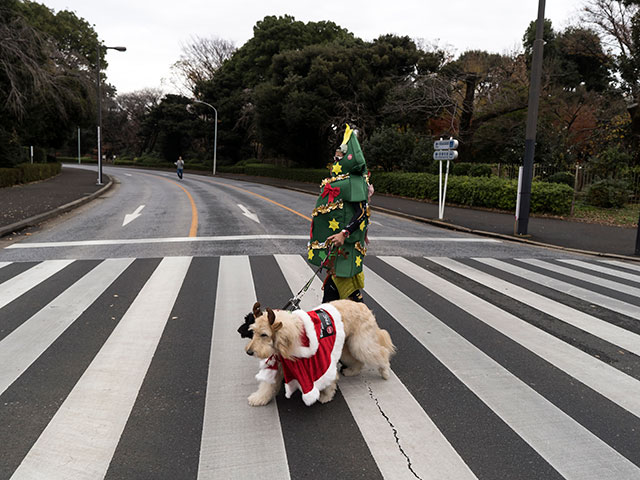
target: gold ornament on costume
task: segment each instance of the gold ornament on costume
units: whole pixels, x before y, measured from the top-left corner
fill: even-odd
[[[309,248],[314,249],[324,249],[328,247],[325,242],[320,243],[320,242],[316,240],[310,244],[309,243]]]
[[[328,203],[330,204],[320,206],[314,209],[312,213],[312,216],[316,216],[320,214],[325,214],[337,209],[343,209],[344,205],[342,200],[337,201],[339,202]]]
[[[329,177],[322,180],[320,187],[322,188],[327,184],[331,183],[335,181],[346,179],[350,177],[350,175],[348,174],[344,174],[334,177]]]
[[[364,256],[366,255],[367,249],[365,246],[364,248],[360,242],[356,242],[354,245],[354,248]]]

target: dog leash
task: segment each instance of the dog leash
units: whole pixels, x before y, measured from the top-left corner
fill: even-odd
[[[329,245],[326,259],[325,259],[314,273],[313,275],[297,294],[288,301],[282,310],[294,311],[300,309],[299,305],[302,298],[307,291],[314,279],[320,271],[324,268],[326,263],[330,258],[333,247],[333,244]]]

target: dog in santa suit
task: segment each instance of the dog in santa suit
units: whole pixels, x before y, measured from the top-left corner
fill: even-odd
[[[379,328],[372,312],[362,303],[357,303],[350,300],[339,300],[318,306],[310,312],[267,309],[266,313],[261,312],[258,303],[254,307],[255,322],[250,326],[253,336],[245,349],[247,354],[260,358],[260,369],[256,377],[260,382],[259,389],[248,398],[252,406],[265,405],[277,394],[283,381],[285,385],[285,395],[288,399],[296,390],[300,390],[306,406],[317,402],[326,403],[333,399],[338,378],[338,359],[345,367],[342,373],[347,376],[358,374],[366,363],[377,367],[382,377],[388,379],[390,372],[390,357],[396,350],[387,331]]]

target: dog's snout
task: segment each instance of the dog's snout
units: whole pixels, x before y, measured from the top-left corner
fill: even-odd
[[[249,350],[246,351],[247,354],[251,356],[253,356],[254,352],[253,351],[249,349]]]

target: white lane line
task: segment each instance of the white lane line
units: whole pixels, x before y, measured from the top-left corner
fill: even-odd
[[[497,415],[561,474],[568,480],[617,480],[621,478],[640,478],[640,469],[508,371],[407,296],[365,266],[366,292],[392,316]]]
[[[73,260],[51,260],[42,262],[14,277],[0,284],[0,309],[39,284],[75,261]]]
[[[124,219],[122,226],[124,227],[125,226],[142,215],[141,214],[140,212],[145,208],[145,205],[140,205],[133,213],[129,214],[125,214]]]
[[[191,257],[171,257],[163,259],[76,385],[22,462],[12,477],[13,480],[43,478],[51,480],[64,479],[78,480],[104,478],[116,447],[131,411],[191,261]]]
[[[592,304],[599,305],[608,309],[631,317],[640,320],[640,307],[567,283],[499,260],[490,258],[473,258],[475,260],[498,269],[552,289]]]
[[[547,314],[566,323],[623,348],[640,356],[640,336],[623,328],[617,326],[528,290],[451,259],[442,257],[426,257],[431,261],[513,299]]]
[[[363,371],[360,376],[339,379],[339,387],[380,470],[385,478],[402,479],[406,478],[415,480],[416,476],[408,469],[407,456],[410,460],[412,468],[419,478],[448,479],[455,480],[476,478],[445,437],[406,388],[393,373],[388,381],[380,379],[378,372],[372,373]],[[300,255],[276,255],[275,257],[291,289],[295,293],[306,283],[313,271]],[[303,309],[309,310],[320,304],[316,290],[306,293],[301,304]],[[401,453],[389,423],[394,424],[401,445],[407,457]],[[316,277],[311,288],[315,290],[321,283]],[[388,421],[380,414],[380,409],[388,416]]]
[[[243,205],[238,203],[238,207],[242,210],[244,216],[248,217],[249,218],[253,221],[257,223],[260,223],[260,221],[257,215],[257,214],[251,212]]]
[[[630,280],[636,282],[640,282],[640,275],[633,274],[610,268],[605,267],[598,264],[594,264],[578,260],[570,259],[559,259],[559,261],[565,263],[576,266],[602,273],[619,278]]]
[[[4,248],[7,249],[23,249],[46,248],[72,247],[138,244],[204,242],[240,241],[257,240],[309,240],[309,235],[273,235],[266,234],[262,235],[242,235],[220,236],[185,237],[148,238],[130,239],[95,240],[54,242],[28,243],[16,243]],[[449,242],[472,243],[500,243],[500,241],[491,239],[432,237],[370,237],[371,241],[391,241],[414,242]]]
[[[640,288],[636,288],[631,286],[613,281],[600,277],[557,265],[537,259],[515,259],[518,261],[527,264],[535,266],[557,273],[600,286],[636,297],[640,297]]]
[[[0,395],[68,328],[109,286],[135,259],[107,259],[94,268],[0,342]]]
[[[288,462],[276,402],[260,407],[250,407],[246,398],[259,386],[254,377],[258,370],[258,361],[244,352],[246,341],[238,336],[236,330],[255,302],[255,291],[248,256],[221,257],[215,307],[211,350],[198,474],[199,479],[237,478],[248,479],[289,479]]]
[[[379,257],[384,261],[468,313],[524,347],[625,409],[640,418],[640,382],[633,378],[575,347],[503,310],[447,281],[407,260],[399,257]]]

